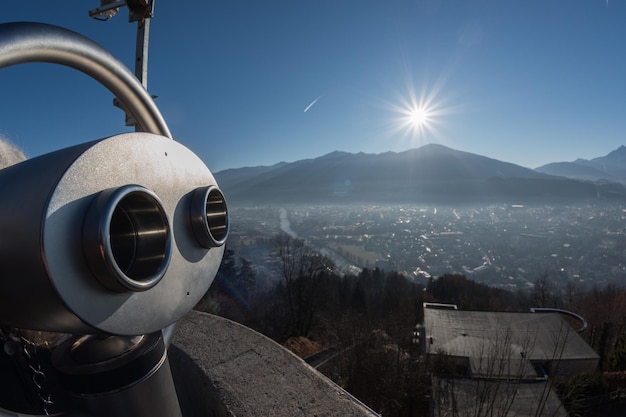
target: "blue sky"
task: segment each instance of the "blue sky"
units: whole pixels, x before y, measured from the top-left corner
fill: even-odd
[[[148,85],[175,138],[199,155],[212,171],[317,157],[333,151],[377,153],[404,150],[433,142],[533,168],[547,163],[602,156],[626,142],[626,2],[614,0],[447,0],[353,0],[193,1],[157,0],[151,28]],[[32,157],[67,146],[126,131],[121,111],[111,105],[112,95],[92,79],[74,70],[51,64],[24,64],[0,70],[0,134]],[[88,18],[88,11],[100,5],[97,0],[13,1],[0,4],[0,22],[35,21],[59,25],[77,31],[101,44],[129,66],[133,66],[136,24],[128,23],[127,9],[105,23]]]

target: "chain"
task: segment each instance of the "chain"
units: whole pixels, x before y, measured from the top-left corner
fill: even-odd
[[[20,338],[22,341],[22,349],[28,366],[32,374],[31,378],[38,397],[41,402],[42,409],[45,415],[50,415],[49,410],[54,404],[51,398],[50,392],[47,389],[47,376],[43,371],[40,362],[37,357],[37,346],[22,336],[20,334]]]
[[[22,335],[19,329],[10,328],[0,328],[0,342],[2,342],[3,350],[6,355],[13,358],[16,363],[22,370],[23,379],[26,383],[31,385],[32,391],[36,395],[40,402],[40,408],[45,415],[50,415],[50,409],[54,405],[47,387],[48,383],[47,378],[37,354],[38,346]]]

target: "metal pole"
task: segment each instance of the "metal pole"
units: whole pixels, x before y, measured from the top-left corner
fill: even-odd
[[[135,75],[139,81],[147,91],[148,83],[148,60],[149,38],[150,24],[152,16],[152,12],[154,5],[154,0],[144,6],[135,4],[127,6],[131,8],[130,21],[137,20],[136,52],[135,55]],[[124,110],[126,114],[126,118],[125,122],[126,126],[135,126],[135,131],[142,131],[132,116],[118,100],[114,100],[114,104]],[[141,14],[141,18],[136,17]]]
[[[149,42],[150,18],[146,18],[143,22],[138,23],[136,46],[136,51],[135,74],[146,90],[147,90],[148,78],[147,80],[148,70],[148,52]]]

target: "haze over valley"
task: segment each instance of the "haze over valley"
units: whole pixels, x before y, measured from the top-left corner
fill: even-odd
[[[449,273],[463,274],[475,281],[510,290],[531,289],[537,279],[546,278],[561,288],[572,284],[586,287],[603,286],[609,283],[623,285],[626,279],[626,235],[624,227],[626,214],[621,207],[573,206],[517,206],[491,205],[486,207],[351,206],[333,206],[276,208],[236,208],[232,210],[233,223],[229,245],[248,258],[260,269],[273,268],[264,260],[269,259],[269,241],[271,236],[287,229],[331,259],[343,273],[354,272],[364,268],[397,271],[417,282],[427,284],[428,280]]]
[[[420,284],[447,273],[463,274],[475,281],[510,290],[530,290],[537,279],[545,278],[558,287],[620,285],[626,280],[626,214],[623,208],[626,196],[617,160],[626,150],[623,146],[604,158],[614,161],[611,174],[616,182],[598,178],[594,181],[547,174],[548,168],[533,170],[481,156],[457,151],[438,145],[428,145],[408,152],[373,155],[336,152],[319,158],[272,166],[228,170],[215,174],[229,201],[232,219],[230,246],[253,262],[259,270],[271,270],[270,237],[281,232],[300,238],[332,260],[341,273],[354,273],[364,268],[397,271]]]

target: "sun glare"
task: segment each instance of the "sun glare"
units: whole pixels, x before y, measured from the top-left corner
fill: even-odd
[[[417,141],[424,139],[426,135],[432,134],[436,133],[436,125],[441,122],[438,118],[441,114],[441,110],[434,104],[425,100],[417,100],[413,98],[408,101],[402,100],[402,105],[395,105],[393,110],[397,114],[394,123],[397,130],[403,132],[405,136],[410,136],[412,140]]]
[[[415,108],[411,109],[409,115],[408,115],[410,123],[411,123],[413,128],[419,128],[428,123],[428,119],[429,113],[427,109],[420,107]]]
[[[386,102],[386,108],[392,112],[391,124],[392,134],[401,136],[404,141],[409,141],[411,146],[418,146],[433,140],[442,135],[438,128],[443,126],[444,116],[449,113],[455,113],[454,109],[445,105],[445,101],[441,96],[441,91],[445,83],[445,76],[429,89],[427,85],[417,88],[407,76],[409,80],[403,93],[399,93],[394,103]]]

